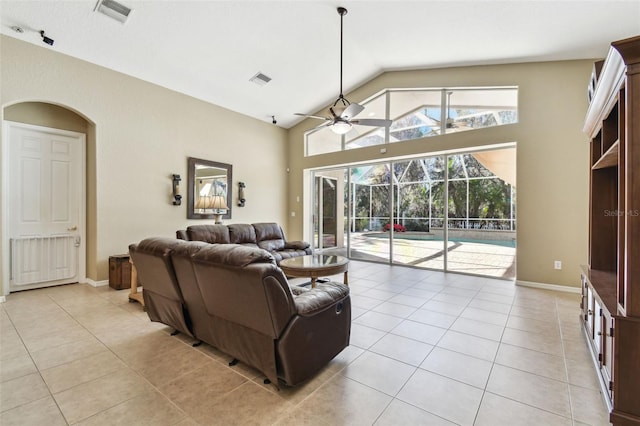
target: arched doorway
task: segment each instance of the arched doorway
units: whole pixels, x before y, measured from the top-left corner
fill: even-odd
[[[70,108],[46,102],[18,102],[3,108],[3,183],[2,240],[2,263],[3,293],[72,282],[85,282],[87,276],[88,230],[95,221],[95,215],[89,212],[87,200],[88,176],[95,175],[95,169],[87,174],[87,152],[95,153],[95,126],[90,120]],[[42,221],[49,223],[43,228],[37,224]]]

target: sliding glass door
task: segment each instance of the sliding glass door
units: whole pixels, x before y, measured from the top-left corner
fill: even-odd
[[[459,154],[440,155],[315,172],[314,248],[362,260],[506,278],[515,278],[515,148]]]

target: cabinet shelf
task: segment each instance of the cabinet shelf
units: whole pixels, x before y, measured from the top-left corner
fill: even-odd
[[[594,170],[611,167],[617,167],[618,165],[619,138],[613,144],[597,161],[592,167],[593,171]]]

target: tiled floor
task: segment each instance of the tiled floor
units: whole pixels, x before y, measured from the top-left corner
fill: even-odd
[[[278,390],[272,385],[263,385],[261,374],[244,365],[227,366],[230,357],[206,345],[192,349],[189,339],[170,336],[168,327],[150,322],[139,304],[127,303],[127,291],[74,285],[10,294],[0,309],[0,423],[4,425],[196,425],[272,425],[568,425],[607,425],[607,415],[578,321],[578,295],[517,287],[512,282],[352,261],[350,271],[353,314],[351,345],[306,384]]]

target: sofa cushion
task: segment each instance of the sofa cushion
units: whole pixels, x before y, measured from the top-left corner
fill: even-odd
[[[213,245],[203,248],[193,255],[193,261],[208,264],[218,264],[235,267],[244,267],[253,263],[270,263],[275,264],[275,258],[268,252],[261,249],[234,244],[228,245]]]
[[[193,225],[188,227],[187,230],[188,239],[192,241],[203,241],[212,244],[228,244],[232,242],[230,238],[230,231],[228,227],[224,225],[219,224],[215,225]]]
[[[230,241],[233,244],[250,244],[255,245],[257,244],[256,235],[255,231],[252,225],[248,224],[231,224],[226,227],[229,229]]]

